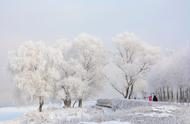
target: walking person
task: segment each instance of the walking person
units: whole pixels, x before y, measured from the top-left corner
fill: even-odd
[[[157,103],[158,99],[156,95],[155,94],[153,97],[153,101],[156,101]]]
[[[152,103],[152,96],[151,94],[148,98],[148,102],[149,101],[148,103],[151,107]]]

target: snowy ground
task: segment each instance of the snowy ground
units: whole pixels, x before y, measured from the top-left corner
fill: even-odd
[[[187,105],[183,105],[163,103],[158,103],[148,104],[148,101],[146,107],[145,105],[141,105],[134,107],[127,107],[127,109],[121,109],[121,108],[115,111],[110,108],[99,107],[95,106],[96,102],[86,102],[83,108],[76,108],[64,109],[59,106],[61,105],[47,105],[44,107],[44,111],[40,113],[36,111],[36,106],[30,107],[20,107],[18,108],[14,107],[10,107],[0,108],[0,124],[190,124],[190,107]]]

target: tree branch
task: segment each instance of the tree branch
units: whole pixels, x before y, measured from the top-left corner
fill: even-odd
[[[124,93],[118,89],[117,90],[116,86],[111,83],[110,83],[112,87],[124,97],[125,97]]]

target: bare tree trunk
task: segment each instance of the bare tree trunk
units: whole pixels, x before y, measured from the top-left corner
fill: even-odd
[[[188,101],[187,100],[186,97],[187,99],[186,95],[187,97],[187,92],[186,94],[187,89],[184,88],[183,93],[184,98],[184,102]]]
[[[170,100],[169,87],[168,85],[167,88],[167,100]]]
[[[163,99],[165,102],[166,99],[165,88],[163,86]]]
[[[77,101],[78,100],[75,100],[72,106],[74,108]]]
[[[126,89],[126,93],[124,97],[125,98],[129,97],[128,96],[129,90],[129,85]]]
[[[176,94],[177,102],[179,102],[179,96],[178,89]]]
[[[134,88],[133,83],[130,88],[129,98],[130,100],[133,92],[133,86]]]
[[[64,104],[64,107],[67,108],[71,107],[71,99],[65,99],[63,100]]]
[[[159,91],[158,93],[158,89],[156,89],[156,93],[155,91],[156,95],[158,95]]]
[[[79,101],[78,107],[80,107],[81,109],[82,105],[82,98],[80,98]]]
[[[171,91],[171,101],[173,101],[174,100],[173,89]]]
[[[190,89],[188,87],[188,103],[190,100]]]
[[[161,98],[159,98],[161,102],[162,101],[163,101],[162,89],[160,87],[160,92],[159,90],[160,94],[159,97]]]
[[[188,87],[185,91],[185,102],[188,102]]]
[[[182,88],[181,86],[179,90],[181,91],[179,91],[180,95],[179,93],[180,101],[181,103],[182,101]]]
[[[42,112],[42,107],[44,103],[44,100],[42,96],[39,96],[39,112]]]
[[[189,97],[190,97],[189,93],[190,91],[188,87],[187,89],[187,94],[188,92],[187,99],[188,104],[190,100]]]

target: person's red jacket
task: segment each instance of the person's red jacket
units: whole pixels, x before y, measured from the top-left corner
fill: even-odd
[[[150,96],[148,97],[149,101],[152,101],[152,96]]]

